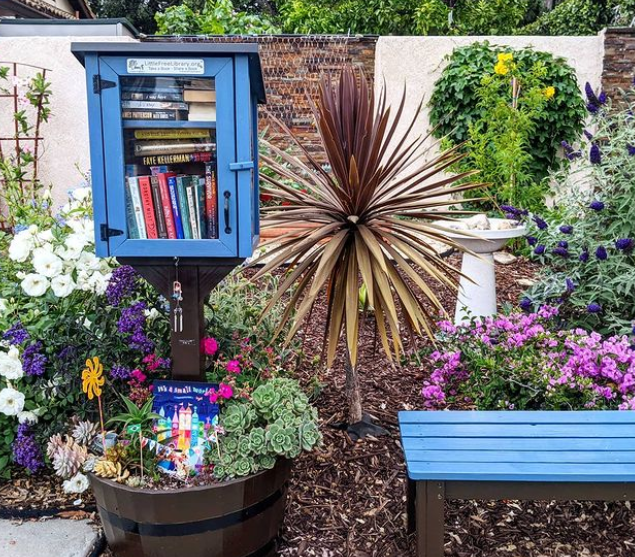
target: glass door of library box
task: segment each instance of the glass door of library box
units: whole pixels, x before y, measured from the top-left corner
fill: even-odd
[[[231,57],[185,59],[175,58],[136,58],[107,56],[99,58],[99,67],[105,175],[106,234],[109,254],[116,257],[235,257],[238,251],[236,177],[229,167],[235,157],[234,90],[233,62]]]

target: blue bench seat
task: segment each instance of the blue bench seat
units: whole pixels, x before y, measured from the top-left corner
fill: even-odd
[[[418,557],[443,557],[443,508],[445,499],[606,500],[635,500],[635,412],[627,411],[401,411],[398,416],[408,475],[408,504],[409,528],[417,531]]]

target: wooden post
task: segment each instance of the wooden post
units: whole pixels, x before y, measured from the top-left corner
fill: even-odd
[[[445,487],[444,482],[436,481],[417,481],[416,486],[416,492],[417,496],[416,507],[417,537],[417,557],[444,557],[444,513]]]

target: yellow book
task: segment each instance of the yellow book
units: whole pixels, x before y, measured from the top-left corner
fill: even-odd
[[[199,138],[208,139],[211,137],[210,130],[206,129],[184,128],[175,128],[173,129],[167,128],[165,129],[139,129],[134,131],[135,140],[136,139],[144,140],[142,139],[190,139]]]

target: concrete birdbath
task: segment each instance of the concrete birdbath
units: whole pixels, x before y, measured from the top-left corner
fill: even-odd
[[[496,299],[495,264],[493,254],[501,249],[513,238],[524,236],[526,232],[525,226],[512,220],[492,218],[488,219],[483,215],[479,215],[480,219],[476,217],[466,220],[466,224],[455,222],[444,224],[450,228],[456,229],[457,233],[450,232],[446,235],[478,256],[464,252],[462,262],[461,271],[463,275],[460,279],[459,290],[454,321],[456,325],[462,322],[469,316],[474,317],[490,316],[497,312]],[[463,231],[473,236],[467,237],[458,231]]]

